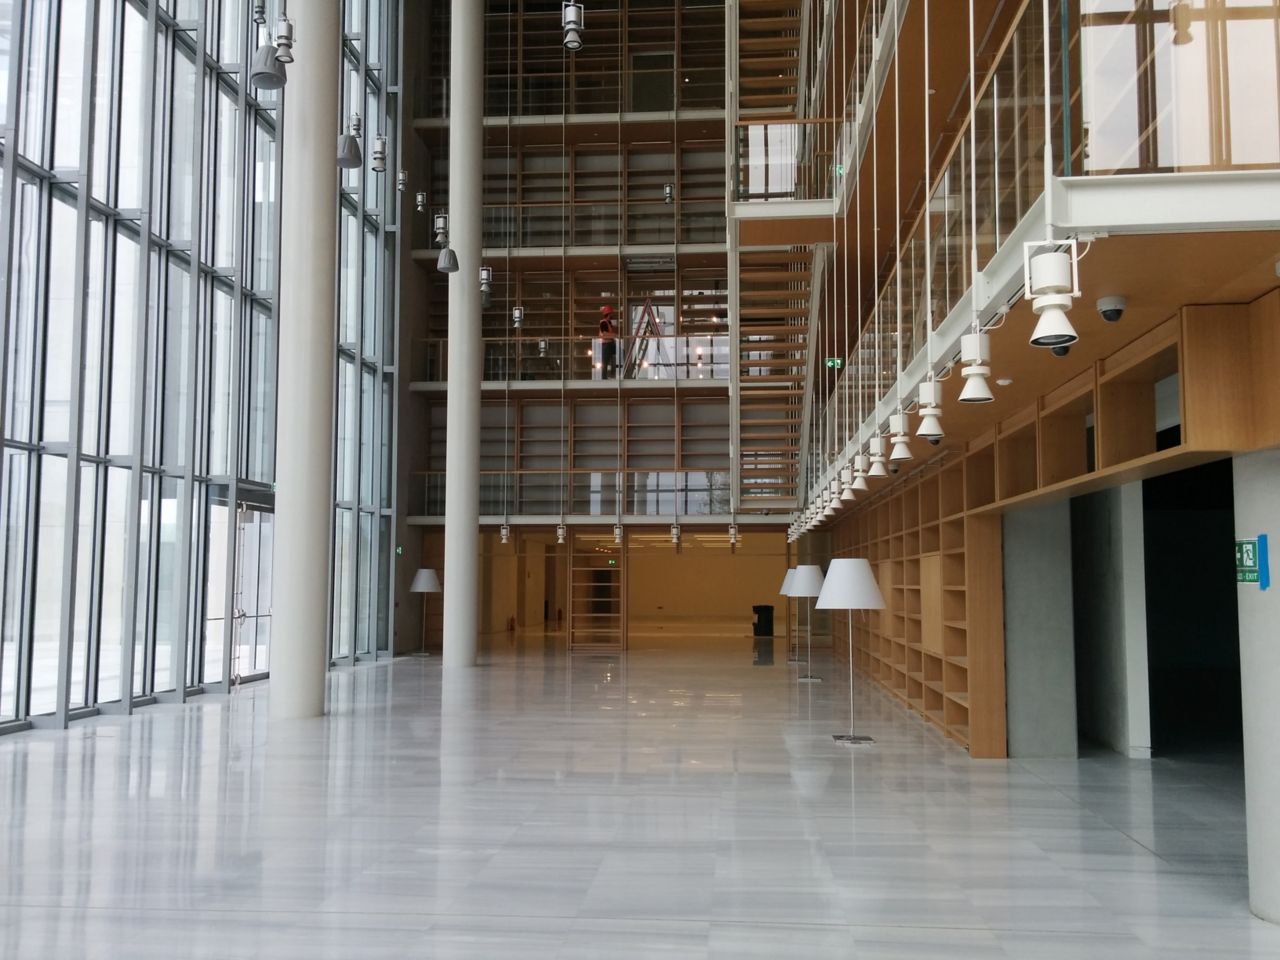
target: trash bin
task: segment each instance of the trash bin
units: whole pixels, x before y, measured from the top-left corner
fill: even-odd
[[[770,637],[774,636],[773,621],[774,607],[770,605],[753,605],[753,637]]]

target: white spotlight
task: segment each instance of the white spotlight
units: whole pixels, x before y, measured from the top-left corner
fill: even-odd
[[[1029,342],[1034,346],[1058,349],[1069,347],[1079,339],[1066,314],[1080,293],[1078,287],[1078,255],[1074,239],[1067,250],[1048,249],[1031,257],[1032,246],[1027,247],[1024,254],[1024,282],[1027,297],[1032,300],[1032,307],[1039,320]]]
[[[865,454],[858,453],[854,458],[854,471],[853,490],[860,492],[866,492],[870,489],[867,479],[870,467],[870,458]]]
[[[613,526],[613,536],[615,545],[621,545],[623,541],[623,528],[619,523]]]
[[[564,2],[562,8],[563,47],[570,52],[575,52],[581,49],[583,45],[582,36],[584,29],[584,9],[582,3]]]
[[[522,306],[514,306],[512,309],[512,325],[514,329],[520,329],[522,326],[524,315],[524,311]]]
[[[870,459],[870,468],[866,476],[873,478],[883,478],[889,476],[886,467],[885,442],[883,436],[875,436],[869,441]]]
[[[671,542],[674,544],[679,545],[681,536],[681,531],[678,523],[673,523],[670,528]]]
[[[371,169],[376,173],[383,173],[386,171],[387,149],[388,142],[386,136],[378,136],[375,139],[371,157]]]
[[[504,523],[500,528],[500,540],[502,544],[508,544],[510,540],[511,530],[510,526]]]
[[[854,474],[852,466],[845,466],[841,471],[841,492],[840,497],[843,502],[847,504],[856,500],[856,492],[854,486]]]
[[[736,545],[738,541],[739,530],[736,524],[730,524],[728,528],[728,538],[731,546]]]
[[[293,21],[282,15],[277,21],[275,41],[276,47],[276,57],[279,62],[287,64],[295,61],[292,51],[295,39],[295,25]]]
[[[915,434],[925,439],[932,444],[937,445],[945,435],[940,422],[942,387],[936,380],[928,380],[920,384],[918,396],[921,422]]]
[[[982,333],[971,333],[961,336],[961,348],[962,360],[966,364],[961,372],[966,381],[959,397],[960,402],[969,403],[993,402],[994,398],[986,378],[990,375],[990,346],[989,335]]]
[[[562,523],[556,526],[556,535],[558,544],[563,544],[566,542],[567,532],[567,528],[565,524]]]
[[[909,438],[910,428],[908,415],[904,413],[898,413],[890,416],[890,426],[892,449],[890,460],[894,462],[904,462],[913,459],[909,444]]]

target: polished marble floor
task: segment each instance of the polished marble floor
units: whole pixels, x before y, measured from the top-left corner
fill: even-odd
[[[438,659],[410,658],[333,674],[330,715],[321,720],[272,727],[265,718],[269,686],[78,724],[68,733],[29,732],[0,739],[0,958],[189,958],[478,958],[815,958],[989,960],[1280,957],[1280,929],[1250,918],[1246,902],[1242,785],[1238,762],[1202,760],[1131,762],[1107,754],[1069,762],[975,762],[871,688],[858,686],[857,726],[877,743],[852,749],[831,741],[848,723],[848,686],[829,662],[816,664],[827,682],[800,686],[783,655],[758,663],[749,638],[651,646],[625,656],[564,656],[556,639],[493,643],[486,666],[443,683]]]

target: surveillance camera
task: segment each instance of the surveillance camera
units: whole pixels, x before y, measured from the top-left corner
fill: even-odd
[[[1096,306],[1098,312],[1106,322],[1113,323],[1120,321],[1127,306],[1127,299],[1123,296],[1108,296],[1098,300]]]
[[[899,472],[900,468],[899,464],[895,462],[891,462],[889,465],[889,472],[894,475],[895,475]]]
[[[1070,351],[1070,345],[1060,345],[1051,347],[1051,353],[1057,357],[1066,357]]]
[[[932,445],[936,446],[940,444],[942,439],[941,437],[932,436],[927,438],[928,442]]]

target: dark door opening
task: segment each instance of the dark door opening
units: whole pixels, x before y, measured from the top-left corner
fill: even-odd
[[[1239,750],[1242,740],[1240,657],[1234,550],[1234,500],[1232,463],[1229,459],[1144,481],[1145,562],[1152,743],[1153,753],[1163,755],[1221,749]]]

